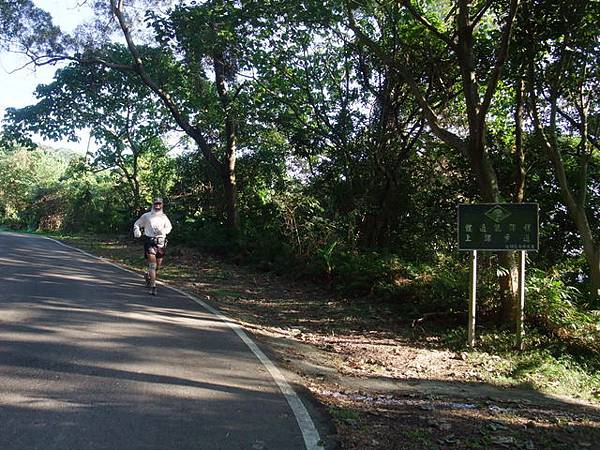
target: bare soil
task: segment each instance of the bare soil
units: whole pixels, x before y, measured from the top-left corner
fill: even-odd
[[[171,248],[161,277],[193,293],[245,327],[288,372],[293,382],[309,390],[331,417],[336,431],[323,439],[325,447],[353,450],[432,449],[575,449],[600,448],[600,407],[596,404],[549,395],[530,389],[507,388],[485,382],[486,374],[494,367],[474,363],[468,353],[451,351],[441,343],[439,336],[414,327],[395,314],[394,309],[373,299],[351,300],[336,297],[325,289],[227,263],[192,250]],[[102,256],[107,256],[140,268],[139,248],[128,241],[101,241],[77,240],[72,243]]]

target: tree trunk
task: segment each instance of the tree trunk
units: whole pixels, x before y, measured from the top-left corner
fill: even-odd
[[[226,133],[226,151],[227,159],[223,179],[225,189],[225,193],[227,220],[228,229],[237,237],[240,233],[240,228],[239,213],[237,205],[237,189],[235,168],[236,164],[237,155],[236,132],[237,128],[233,119],[229,115],[226,119],[225,131]]]
[[[228,229],[235,235],[239,235],[240,229],[240,224],[237,203],[237,189],[235,173],[227,168],[223,171],[222,178],[224,188],[227,224]]]
[[[598,307],[600,306],[599,298],[600,300],[600,248],[597,248],[594,257],[589,261],[590,267],[591,277],[590,275],[592,297],[595,301],[595,306]]]
[[[510,324],[511,328],[515,326],[519,314],[518,307],[518,280],[519,270],[515,252],[499,252],[498,257],[499,280],[501,307],[501,318],[504,323]],[[525,160],[523,148],[523,103],[524,81],[520,79],[516,87],[515,124],[515,187],[513,195],[514,201],[518,203],[522,203],[524,199],[526,172],[525,174]]]
[[[500,290],[501,316],[502,322],[507,325],[512,329],[516,327],[517,320],[519,312],[518,307],[519,296],[518,281],[519,269],[515,252],[498,252],[498,263],[499,275],[498,275]]]
[[[590,293],[593,300],[597,303],[600,299],[600,247],[595,244],[594,239],[585,210],[581,206],[576,206],[573,212],[570,207],[569,210],[579,232],[582,240],[584,254],[590,270]]]
[[[517,203],[521,203],[524,201],[526,172],[525,167],[525,157],[523,145],[523,114],[524,110],[523,103],[525,84],[523,78],[519,78],[516,88],[515,123],[515,183],[514,198]]]
[[[573,220],[580,235],[582,243],[584,255],[590,268],[591,290],[591,296],[596,302],[600,297],[600,269],[599,265],[600,257],[600,249],[595,243],[593,234],[587,216],[584,205],[578,204],[571,189],[569,187],[563,162],[558,150],[553,147],[546,142],[546,146],[549,151],[562,192],[568,212]]]
[[[233,182],[227,182],[225,185],[226,206],[227,218],[227,223],[228,229],[234,233],[238,233],[240,229],[240,225],[238,212],[237,207],[237,187],[234,180]]]
[[[500,290],[500,295],[501,317],[503,323],[508,324],[512,327],[516,325],[518,310],[519,293],[518,288],[518,264],[515,256],[515,252],[498,252],[498,282]],[[500,199],[500,195],[497,181],[497,177],[484,149],[485,147],[485,142],[482,134],[479,139],[474,142],[470,150],[472,167],[476,174],[484,202],[498,203]]]
[[[533,65],[531,65],[529,75],[531,82],[530,89],[532,117],[535,129],[541,137],[546,152],[553,166],[556,178],[560,188],[567,210],[573,221],[580,235],[584,254],[590,268],[591,294],[592,299],[596,302],[600,299],[600,246],[595,244],[594,237],[585,209],[586,192],[586,183],[580,180],[581,186],[581,191],[578,199],[569,182],[565,166],[557,139],[556,126],[557,103],[558,95],[553,95],[549,102],[551,107],[550,120],[550,138],[547,134],[541,121],[537,105],[537,95],[533,86]],[[582,167],[581,177],[587,177]]]
[[[237,192],[235,180],[235,154],[236,150],[235,139],[235,123],[229,114],[229,99],[227,93],[225,64],[222,53],[213,58],[216,86],[222,105],[225,116],[227,141],[226,145],[227,157],[226,165],[222,163],[215,154],[214,148],[207,140],[200,127],[192,124],[168,92],[159,86],[146,70],[141,54],[134,42],[124,14],[124,2],[115,0],[110,0],[111,7],[126,40],[128,49],[133,59],[133,65],[129,66],[101,63],[105,66],[114,68],[123,71],[128,71],[132,70],[139,75],[143,83],[149,87],[161,100],[171,113],[175,121],[187,135],[191,137],[197,144],[199,149],[211,166],[215,168],[222,177],[225,194],[227,224],[234,233],[239,232],[239,221],[237,207]]]
[[[235,171],[237,148],[237,125],[234,113],[231,108],[231,99],[228,91],[227,82],[227,72],[224,54],[221,52],[213,56],[213,65],[215,73],[215,82],[222,108],[224,116],[225,127],[224,132],[225,136],[226,163],[222,172],[225,196],[227,223],[228,228],[235,236],[239,236],[240,230],[239,214],[237,206],[237,191]]]

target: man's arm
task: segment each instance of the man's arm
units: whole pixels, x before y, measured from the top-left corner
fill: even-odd
[[[134,224],[133,229],[134,237],[136,238],[140,238],[142,234],[140,228],[144,226],[144,216],[142,215]]]
[[[172,225],[170,221],[166,216],[165,214],[165,218],[164,231],[165,235],[169,234],[172,230]]]

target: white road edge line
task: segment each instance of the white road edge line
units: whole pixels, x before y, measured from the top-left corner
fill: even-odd
[[[275,365],[260,349],[251,339],[239,324],[236,323],[219,311],[198,298],[184,291],[164,283],[159,282],[159,284],[166,287],[195,302],[214,315],[229,326],[247,346],[268,371],[286,399],[293,412],[302,434],[304,441],[307,450],[322,450],[321,440],[317,429],[306,408],[296,393],[286,380],[284,376],[281,372]],[[38,236],[54,242],[62,246],[78,252],[124,271],[131,273],[139,277],[138,273],[120,266],[105,259],[64,243],[55,239],[44,236]]]

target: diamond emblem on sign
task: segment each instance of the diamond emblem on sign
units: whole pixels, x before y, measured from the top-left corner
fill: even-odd
[[[485,212],[485,216],[497,223],[499,223],[503,221],[511,215],[509,211],[499,205],[497,205]]]

